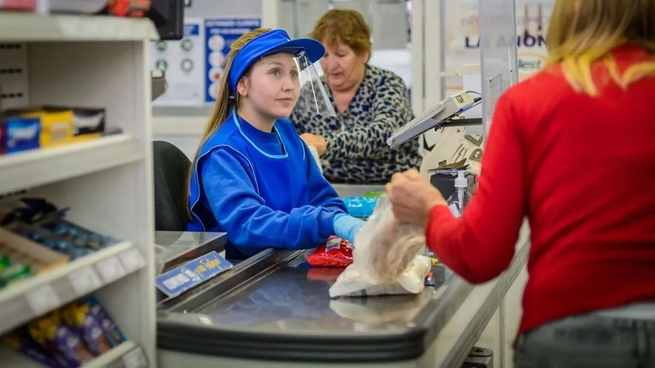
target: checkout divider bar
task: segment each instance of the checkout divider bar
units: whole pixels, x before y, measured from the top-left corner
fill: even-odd
[[[224,296],[239,287],[244,287],[249,284],[249,281],[256,280],[258,276],[270,269],[298,257],[307,251],[288,251],[268,249],[257,254],[239,263],[229,270],[204,284],[202,284],[178,296],[166,298],[158,304],[158,312],[191,312],[199,310],[218,298]]]

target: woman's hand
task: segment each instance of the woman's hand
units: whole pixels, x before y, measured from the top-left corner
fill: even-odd
[[[301,139],[303,139],[308,146],[313,146],[317,149],[319,156],[323,156],[326,153],[327,145],[326,139],[321,136],[309,133],[305,133],[300,135]]]
[[[430,212],[433,207],[437,205],[447,205],[447,204],[440,192],[426,180],[422,178],[417,170],[413,169],[405,172],[394,174],[390,183],[386,185],[386,192],[392,204],[392,209],[395,216],[399,222],[415,224],[421,226],[426,226],[428,221]]]

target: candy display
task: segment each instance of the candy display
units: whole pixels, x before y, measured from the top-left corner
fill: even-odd
[[[39,245],[32,242],[5,229],[0,228],[0,287],[4,287],[16,281],[28,278],[34,274],[41,272],[65,263],[68,261],[68,257]]]
[[[94,232],[73,223],[64,218],[67,211],[58,209],[53,205],[42,199],[35,199],[25,198],[0,206],[0,288],[8,286],[15,282],[26,279],[34,275],[62,265],[74,260],[110,246],[119,242],[116,238]]]
[[[127,340],[126,338],[101,304],[94,296],[90,296],[82,300],[82,302],[89,305],[91,312],[100,323],[102,326],[109,344],[112,348]]]
[[[40,123],[40,146],[44,148],[70,143],[73,136],[73,116],[72,111],[67,110],[26,109],[26,110],[13,112],[17,115],[30,118],[37,118]]]
[[[11,211],[0,220],[0,224],[4,225],[6,230],[60,253],[73,260],[120,242],[115,238],[88,230],[63,218],[66,214],[66,210],[59,210],[54,206],[41,199],[23,199],[20,205]]]
[[[7,255],[3,254],[4,255],[0,255],[0,286],[5,286],[11,284],[12,282],[27,278],[31,276],[34,273],[32,268],[28,265],[21,262],[21,259],[11,258]]]
[[[319,247],[311,254],[307,256],[307,262],[314,267],[346,267],[353,263],[353,259],[352,254],[353,248],[347,240],[333,236],[328,239],[328,241]]]
[[[74,329],[77,334],[81,337],[84,344],[93,355],[99,355],[111,349],[110,345],[101,321],[91,310],[91,303],[81,303],[75,302],[62,309],[62,317],[66,324]]]
[[[18,352],[36,362],[48,367],[61,368],[75,368],[80,367],[125,341],[121,332],[94,296],[70,304],[41,317],[14,331],[2,337],[2,344],[11,349]]]
[[[57,310],[45,316],[39,318],[29,324],[28,329],[31,338],[40,345],[46,347],[52,354],[60,357],[65,361],[67,366],[74,367],[80,366],[93,360],[94,356],[85,345],[81,338],[72,327],[64,323],[61,318],[61,312]]]
[[[57,107],[47,106],[46,107],[30,108],[4,111],[0,117],[0,153],[16,153],[43,148],[57,147],[80,141],[99,138],[105,133],[105,109]]]
[[[4,346],[18,352],[36,362],[48,367],[59,368],[67,368],[68,366],[64,360],[60,357],[54,356],[42,345],[32,339],[27,328],[23,328],[12,332],[4,336],[1,341]]]

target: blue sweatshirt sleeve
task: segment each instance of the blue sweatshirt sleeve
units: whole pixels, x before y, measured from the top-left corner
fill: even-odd
[[[337,213],[347,213],[347,209],[342,199],[338,195],[334,188],[325,178],[320,171],[318,164],[314,159],[311,152],[306,144],[302,142],[307,160],[307,176],[310,205],[323,207]]]
[[[226,147],[216,150],[200,163],[201,182],[210,207],[218,223],[227,234],[231,243],[247,256],[268,248],[292,249],[292,250],[312,248],[323,242],[334,233],[333,220],[336,213],[323,207],[310,205],[293,209],[288,213],[274,210],[266,206],[263,198],[257,194],[256,185],[249,174],[251,170],[248,161],[238,152]]]

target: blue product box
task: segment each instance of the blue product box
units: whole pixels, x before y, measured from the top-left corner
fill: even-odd
[[[5,134],[5,129],[6,125],[5,125],[3,120],[1,116],[0,118],[0,155],[4,154],[5,152],[5,138],[4,140]]]
[[[40,148],[40,133],[41,127],[39,118],[15,117],[5,117],[2,125],[4,125],[3,139],[4,147],[6,153],[16,153]]]

